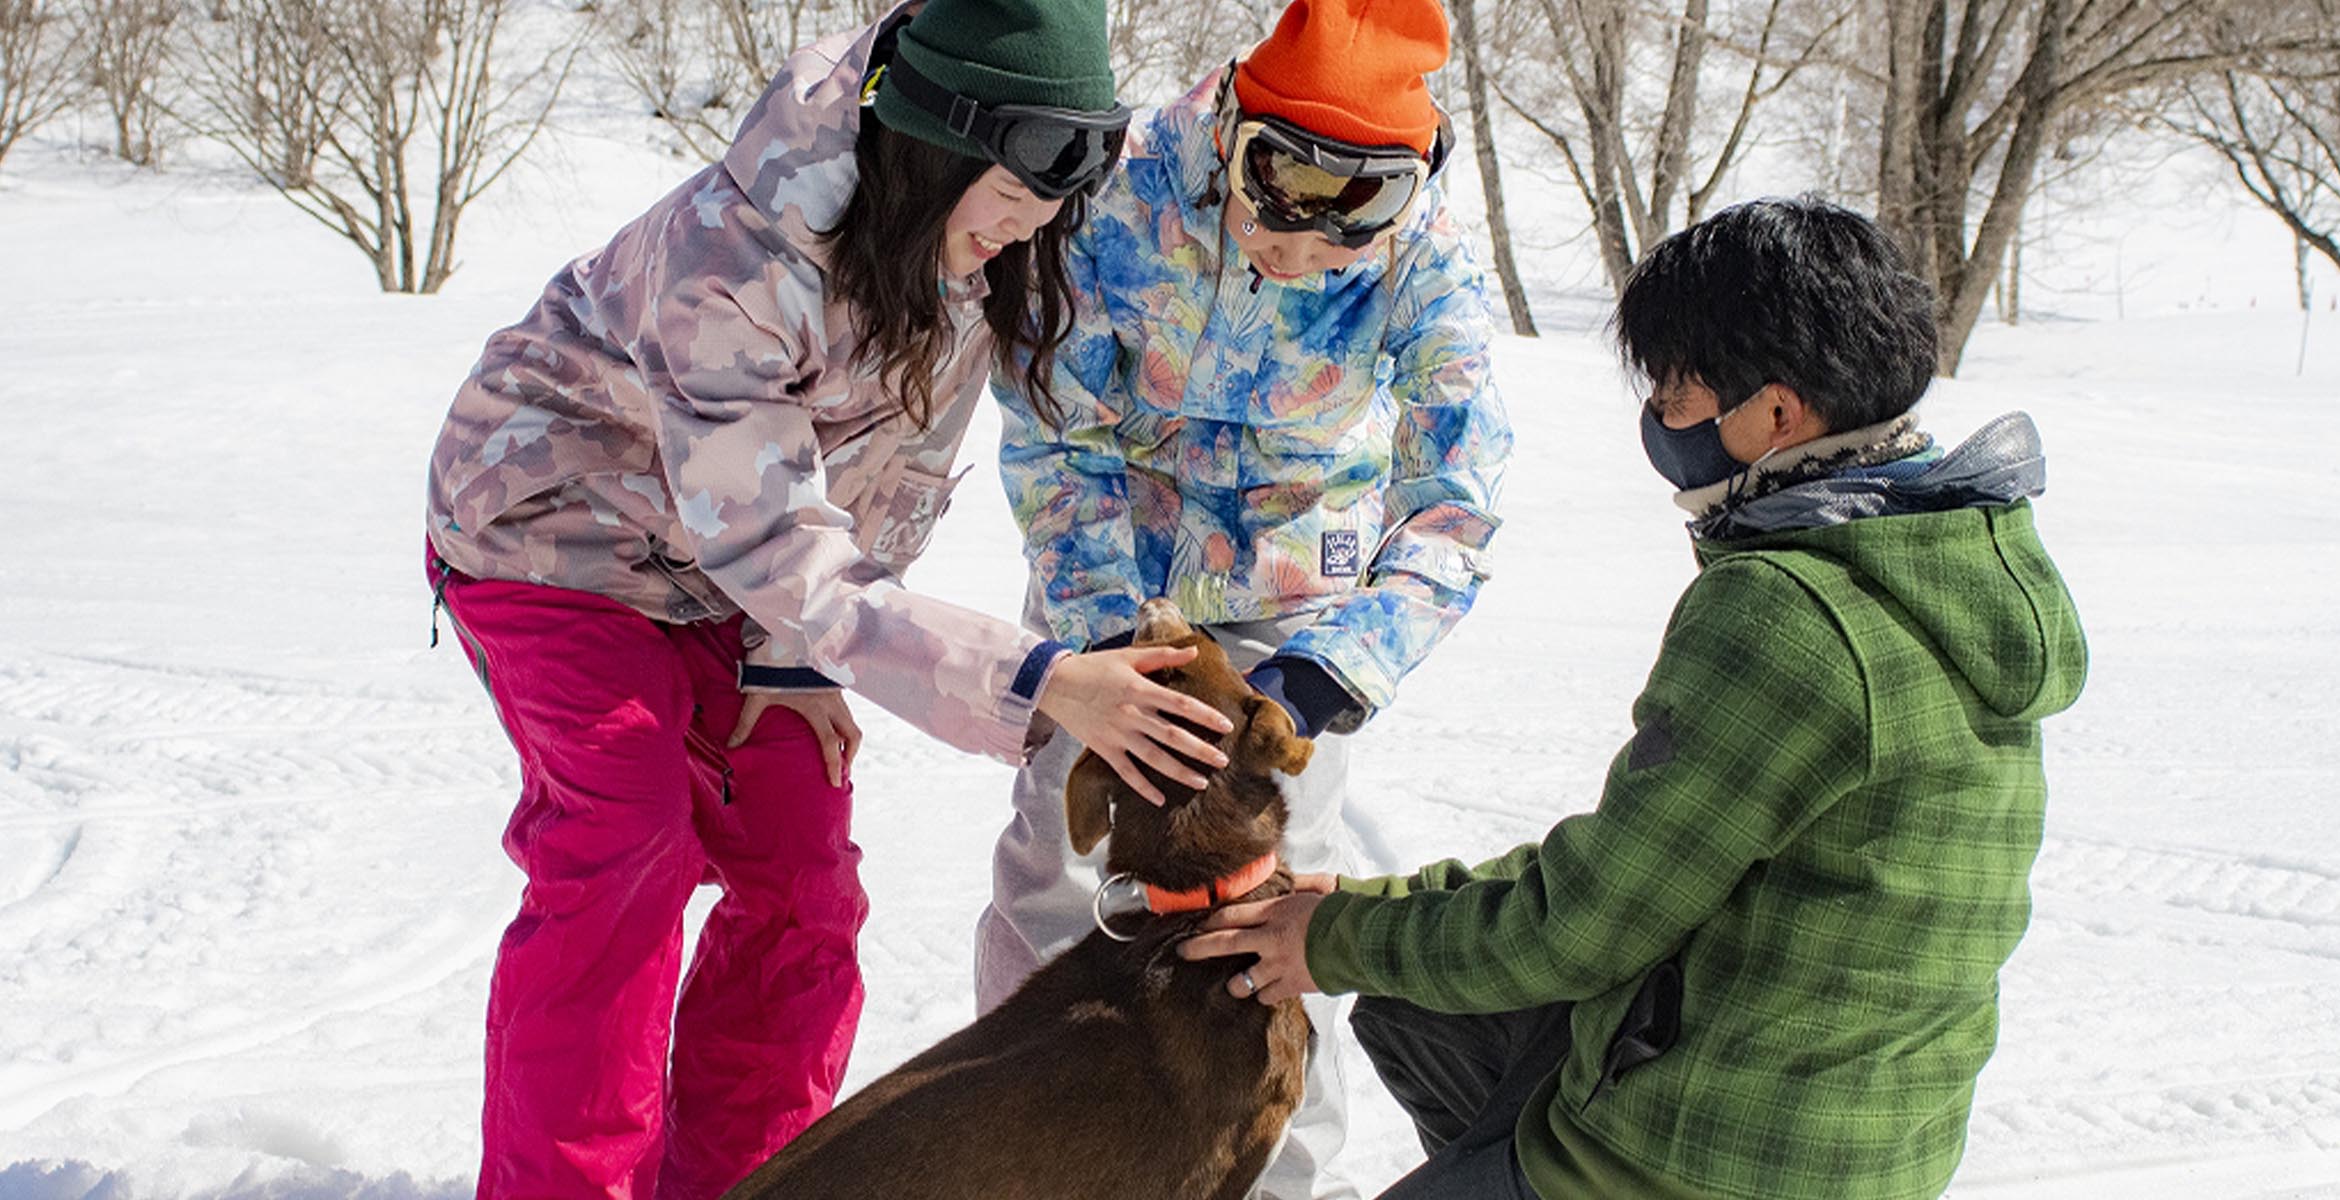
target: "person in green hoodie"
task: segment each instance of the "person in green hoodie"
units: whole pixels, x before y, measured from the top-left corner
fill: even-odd
[[[1224,910],[1183,951],[1189,958],[1256,954],[1228,988],[1267,1003],[1308,992],[1361,993],[1352,1024],[1388,1087],[1413,1118],[1429,1160],[1383,1195],[1388,1200],[1499,1197],[1761,1198],[1938,1196],[1961,1158],[1976,1077],[1996,1044],[1998,972],[2024,932],[2046,801],[2040,722],[2077,700],[2087,657],[2073,602],[2035,532],[2030,500],[2044,490],[2044,457],[2028,416],[2002,416],[1947,453],[1920,430],[1915,410],[1937,362],[1932,295],[1873,222],[1835,205],[1799,198],[1739,205],[1664,240],[1634,269],[1612,322],[1625,362],[1648,386],[1641,435],[1652,464],[1679,489],[1701,571],[1679,600],[1595,810],[1562,819],[1543,840],[1476,867],[1448,860],[1403,877],[1302,879],[1295,895]]]

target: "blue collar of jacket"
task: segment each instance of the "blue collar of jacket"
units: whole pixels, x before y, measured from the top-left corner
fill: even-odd
[[[1840,524],[1858,519],[2010,504],[2045,492],[2045,460],[2037,430],[2028,415],[2017,411],[1994,419],[1953,450],[1940,453],[1929,436],[1917,431],[1915,410],[1893,421],[1817,440],[1718,485],[1677,495],[1677,503],[1695,514],[1688,527],[1696,540],[1727,540],[1753,535]]]

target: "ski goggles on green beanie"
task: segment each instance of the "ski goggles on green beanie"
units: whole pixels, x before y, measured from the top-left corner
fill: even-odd
[[[1316,232],[1345,250],[1364,247],[1406,218],[1425,189],[1433,163],[1409,147],[1363,147],[1315,134],[1280,118],[1243,115],[1236,125],[1227,160],[1238,191],[1261,225],[1278,233]]]
[[[924,77],[899,53],[883,69],[883,78],[902,98],[944,123],[951,133],[980,145],[988,156],[1042,200],[1057,200],[1079,192],[1094,192],[1118,160],[1132,112],[1118,101],[1108,110],[1094,112],[1039,105],[1008,104],[986,105]]]

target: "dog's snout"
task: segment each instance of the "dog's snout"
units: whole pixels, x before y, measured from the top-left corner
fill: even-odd
[[[1176,640],[1191,634],[1192,628],[1175,602],[1165,597],[1157,597],[1145,601],[1140,608],[1134,640],[1141,643],[1156,643]]]

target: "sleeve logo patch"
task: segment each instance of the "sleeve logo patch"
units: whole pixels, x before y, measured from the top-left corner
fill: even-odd
[[[1361,567],[1361,548],[1359,534],[1354,530],[1331,530],[1323,533],[1321,538],[1320,575],[1330,578],[1340,577],[1353,578],[1359,575]]]
[[[1671,715],[1667,710],[1659,709],[1639,728],[1630,744],[1627,761],[1628,769],[1637,771],[1663,765],[1675,758],[1675,741]]]

